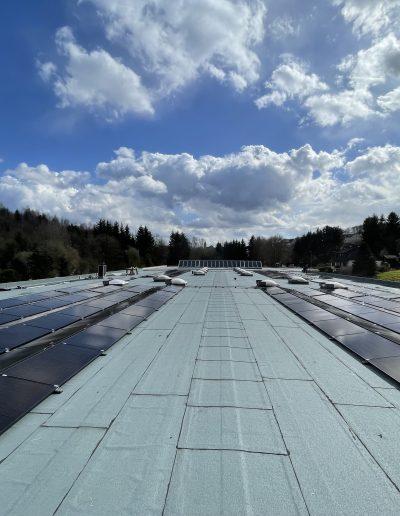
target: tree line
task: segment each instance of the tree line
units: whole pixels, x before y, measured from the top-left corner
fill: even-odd
[[[98,264],[106,263],[110,271],[136,266],[177,265],[180,259],[211,260],[215,259],[260,260],[265,265],[290,264],[315,266],[334,261],[344,242],[344,234],[342,228],[326,226],[292,240],[285,239],[278,235],[267,238],[253,235],[247,242],[241,239],[219,242],[215,245],[208,245],[205,240],[194,237],[190,238],[181,231],[172,231],[168,242],[154,233],[146,226],[140,226],[135,232],[127,225],[101,218],[96,224],[77,224],[28,209],[12,211],[0,206],[0,282],[13,281],[96,272]],[[374,215],[364,220],[362,232],[362,243],[354,267],[357,274],[372,274],[373,264],[383,254],[398,254],[400,250],[400,223],[398,215],[392,211],[387,217]]]

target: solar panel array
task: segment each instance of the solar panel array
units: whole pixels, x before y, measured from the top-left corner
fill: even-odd
[[[304,298],[307,290],[303,289],[301,293],[303,298],[279,288],[275,287],[266,290],[272,297],[346,348],[356,354],[367,363],[372,365],[400,384],[400,344],[390,338],[392,331],[400,334],[400,324],[396,327],[394,320],[400,321],[400,317],[394,314],[385,313],[362,304],[358,304],[349,299],[342,300],[335,296],[318,291],[312,291],[313,296],[309,295],[308,300]],[[390,331],[385,334],[384,329],[371,330],[372,324],[387,327]],[[331,306],[333,311],[328,311]]]
[[[136,303],[118,312],[108,316],[95,324],[55,344],[4,369],[0,378],[0,434],[8,428],[48,396],[54,392],[56,387],[62,385],[113,345],[117,341],[179,292],[182,287],[170,286],[153,293],[142,299],[138,299]],[[24,330],[24,334],[20,339],[20,343],[25,342],[28,337],[32,341],[45,333],[50,326],[59,326],[62,322],[47,319],[46,329],[27,325],[20,325]],[[152,287],[134,287],[131,295],[137,296]]]
[[[213,268],[230,268],[239,267],[255,269],[262,269],[262,261],[233,260],[180,260],[178,266],[178,267],[183,268],[200,268],[204,267]]]

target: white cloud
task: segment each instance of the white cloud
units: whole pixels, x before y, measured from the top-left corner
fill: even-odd
[[[400,87],[397,88],[385,94],[378,97],[377,102],[380,108],[385,112],[392,112],[400,110]]]
[[[290,37],[290,36],[294,36],[299,34],[299,26],[295,24],[293,19],[288,16],[275,17],[272,22],[268,26],[268,35],[274,39],[279,40]]]
[[[378,41],[368,48],[360,50],[356,55],[347,57],[339,66],[339,70],[347,72],[348,76],[348,80],[352,88],[357,89],[365,89],[384,84],[391,78],[400,79],[400,40],[392,33]]]
[[[287,100],[296,98],[301,100],[319,91],[324,91],[328,89],[328,86],[320,80],[316,74],[308,74],[305,64],[295,61],[291,56],[286,58],[286,62],[278,66],[273,72],[270,81],[266,82],[266,86],[270,92],[254,101],[259,109],[266,107],[270,104],[274,104],[280,106]]]
[[[345,83],[345,88],[334,91],[315,74],[307,73],[303,65],[296,62],[291,58],[285,63],[275,69],[266,85],[270,90],[267,94],[262,96],[255,101],[258,108],[264,108],[271,104],[282,106],[287,100],[297,99],[301,107],[307,111],[309,118],[319,125],[324,127],[339,124],[346,125],[357,120],[364,120],[374,117],[381,117],[398,110],[400,91],[398,87],[385,92],[381,90],[398,85],[400,80],[400,40],[394,34],[390,33],[366,49],[362,49],[357,54],[347,56],[337,67],[340,73],[338,85]]]
[[[32,167],[25,164],[5,171],[0,177],[0,201],[11,208],[23,208],[28,206],[79,221],[94,221],[106,213],[108,217],[127,222],[134,226],[146,223],[165,236],[172,227],[180,227],[190,232],[212,239],[240,234],[247,235],[252,233],[269,234],[279,231],[288,234],[327,223],[349,225],[356,224],[373,211],[382,212],[397,208],[400,191],[400,147],[391,146],[364,148],[354,160],[347,160],[346,155],[348,148],[360,141],[353,141],[342,151],[317,151],[308,145],[279,154],[263,146],[246,146],[236,153],[220,156],[203,156],[196,158],[189,154],[134,153],[131,148],[119,148],[112,160],[98,164],[94,175],[90,176],[87,172],[71,171],[54,172],[44,165]]]
[[[61,106],[85,107],[110,119],[118,118],[130,113],[141,115],[150,115],[154,113],[156,103],[182,89],[203,75],[209,75],[240,93],[259,79],[260,61],[256,52],[264,37],[264,20],[266,8],[262,0],[182,0],[140,0],[136,2],[124,0],[80,0],[93,4],[108,41],[109,52],[100,47],[90,51],[76,43],[71,28],[65,27],[57,31],[56,42],[61,62],[38,63],[39,74],[43,80],[52,84]],[[125,56],[124,62],[115,55],[116,49]]]
[[[259,60],[254,48],[264,38],[264,18],[266,10],[263,0],[201,0],[142,0],[135,2],[124,0],[86,0],[96,7],[102,18],[108,39],[112,42],[122,44],[133,58],[139,61],[155,83],[159,95],[164,96],[188,84],[211,66],[218,71],[218,76],[229,82],[239,91],[259,78]]]
[[[64,72],[58,75],[54,64],[50,62],[39,65],[39,71],[42,78],[51,82],[62,107],[72,106],[76,107],[83,106],[104,113],[110,118],[117,118],[128,113],[133,113],[141,115],[152,115],[154,111],[150,94],[143,85],[140,76],[101,48],[88,52],[77,44],[70,28],[64,27],[57,31],[56,40],[59,53],[65,57],[67,61]]]
[[[338,93],[310,96],[303,104],[309,110],[309,115],[319,126],[331,126],[339,123],[346,124],[357,119],[365,119],[377,114],[371,106],[373,102],[373,98],[370,92],[366,90],[346,90]]]
[[[399,27],[400,23],[400,0],[332,0],[333,4],[341,8],[341,12],[346,22],[353,24],[354,31],[361,36],[362,35],[370,34],[376,36],[387,30],[392,30]]]

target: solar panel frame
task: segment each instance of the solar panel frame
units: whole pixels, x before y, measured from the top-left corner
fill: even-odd
[[[400,382],[400,357],[384,357],[386,358],[371,359],[369,362],[382,372],[384,373],[397,382]]]
[[[100,326],[107,326],[107,327],[123,329],[129,331],[135,327],[142,322],[145,318],[135,316],[118,313],[112,315],[97,323]]]
[[[361,316],[368,321],[382,326],[386,326],[389,324],[400,324],[400,317],[395,315],[377,311],[374,312],[366,313]]]
[[[9,418],[12,424],[29,412],[37,405],[47,397],[54,391],[54,387],[48,385],[19,379],[6,376],[0,376],[0,392],[3,394],[0,397],[0,414]],[[0,433],[7,429],[0,426]]]
[[[365,360],[370,360],[376,358],[380,358],[392,356],[400,356],[400,345],[397,344],[381,336],[368,331],[366,334],[356,334],[341,336],[339,336],[335,339],[341,343],[341,344],[355,353]]]
[[[18,324],[11,327],[7,327],[0,329],[0,352],[3,352],[7,349],[14,349],[51,333],[48,329],[36,327],[30,324]]]
[[[82,305],[76,305],[72,307],[67,308],[59,312],[63,314],[64,315],[68,315],[78,317],[81,319],[83,319],[90,316],[100,312],[103,310],[100,308],[85,304],[80,304]]]
[[[312,323],[317,327],[329,335],[335,338],[342,335],[348,335],[358,333],[365,333],[368,331],[361,327],[351,322],[339,317],[335,318],[337,319],[333,319],[322,321],[317,321]]]
[[[126,330],[122,329],[104,326],[96,324],[70,337],[64,341],[66,345],[86,348],[95,349],[100,351],[108,349],[118,341],[126,334]]]
[[[25,305],[21,305],[16,307],[12,307],[4,310],[4,314],[9,314],[17,317],[18,318],[28,317],[42,313],[47,311],[47,309],[41,306],[33,304],[27,304]]]
[[[15,315],[9,314],[4,312],[0,312],[0,325],[5,325],[16,321],[20,319],[20,317]]]
[[[34,355],[29,357],[6,369],[4,373],[10,377],[52,385],[62,385],[100,355],[100,351],[98,350],[68,346],[62,343],[46,349]]]
[[[33,326],[50,330],[55,331],[65,327],[71,325],[80,320],[80,318],[76,316],[72,316],[66,315],[59,313],[53,313],[34,319],[29,323]]]
[[[147,318],[156,311],[156,309],[150,306],[144,306],[135,304],[126,308],[120,312],[119,313]]]

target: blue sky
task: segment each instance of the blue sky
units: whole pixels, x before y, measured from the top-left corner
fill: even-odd
[[[359,223],[368,213],[396,210],[399,198],[400,146],[398,131],[400,116],[400,0],[280,0],[173,0],[40,0],[2,3],[0,109],[0,202],[13,209],[28,206],[80,222],[93,222],[99,217],[115,218],[136,227],[145,222],[163,237],[175,227],[212,241],[223,237],[279,234],[291,236],[327,223],[348,226]]]

